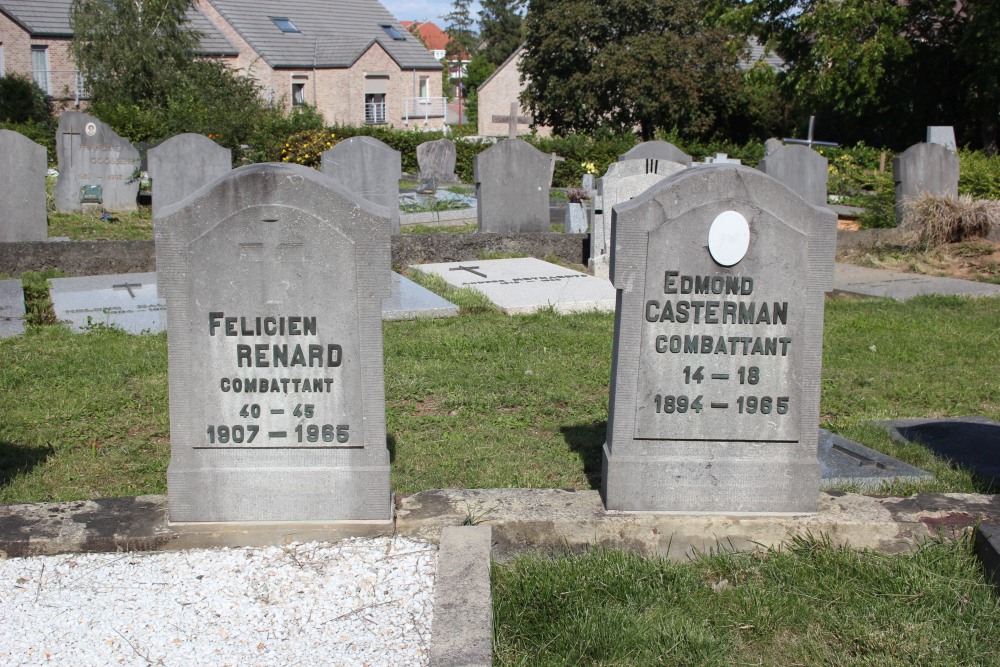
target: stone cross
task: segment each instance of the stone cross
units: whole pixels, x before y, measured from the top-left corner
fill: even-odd
[[[69,145],[70,149],[68,154],[70,167],[74,166],[74,157],[73,136],[78,138],[82,135],[79,132],[67,131],[61,136],[68,138]]]
[[[510,112],[508,116],[500,115],[492,115],[492,122],[497,123],[508,123],[508,138],[516,138],[516,129],[518,124],[529,125],[534,122],[533,116],[517,116],[517,102],[512,102],[510,106]]]

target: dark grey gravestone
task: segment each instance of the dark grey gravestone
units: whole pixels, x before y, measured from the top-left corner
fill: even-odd
[[[58,210],[68,212],[82,211],[81,188],[85,186],[99,186],[102,192],[101,206],[108,211],[137,211],[136,200],[140,182],[134,175],[140,164],[140,153],[125,139],[119,136],[107,125],[96,118],[82,112],[68,111],[60,116],[56,138],[56,144],[59,175],[54,189],[55,205]]]
[[[902,222],[907,200],[924,193],[957,197],[959,176],[959,157],[940,144],[921,143],[911,147],[893,160],[893,173],[895,184],[895,207],[897,224]]]
[[[985,576],[1000,590],[1000,525],[992,524],[982,524],[977,526],[974,541],[974,549],[983,566]]]
[[[149,175],[152,180],[153,195],[152,202],[152,214],[155,219],[166,206],[182,200],[213,180],[232,169],[231,150],[220,146],[206,136],[193,133],[185,133],[171,138],[148,151]]]
[[[828,160],[813,149],[803,145],[790,145],[782,147],[767,155],[760,163],[758,167],[761,171],[775,178],[787,186],[811,205],[827,207]]]
[[[731,513],[815,512],[818,506],[819,472],[817,453],[824,295],[832,283],[836,233],[832,212],[807,205],[784,185],[754,169],[735,165],[712,165],[683,171],[613,210],[611,280],[618,291],[607,441],[604,447],[602,493],[608,510]]]
[[[168,496],[171,521],[390,521],[391,515],[389,456],[386,439],[381,307],[390,287],[390,225],[388,212],[331,179],[301,165],[259,164],[233,170],[194,195],[164,210],[154,230],[160,291],[167,301],[171,458],[168,470]]]
[[[681,150],[670,142],[660,141],[646,141],[638,144],[624,154],[619,156],[619,161],[638,159],[654,159],[677,162],[685,166],[692,166],[692,157]]]
[[[438,182],[445,183],[457,183],[458,179],[455,173],[457,156],[455,144],[451,140],[443,138],[435,141],[425,142],[417,146],[416,152],[421,179],[433,179]]]
[[[47,239],[46,185],[47,159],[45,148],[17,132],[0,129],[0,218],[0,242],[20,242],[41,241]]]
[[[854,484],[867,491],[876,489],[884,483],[895,481],[917,481],[934,477],[930,473],[826,430],[819,429],[819,450],[818,455],[821,479],[824,486]]]
[[[5,338],[23,334],[25,329],[25,308],[22,284],[20,280],[2,280],[0,284],[0,338]]]
[[[166,306],[157,293],[157,273],[143,273],[50,279],[50,294],[56,319],[77,331],[84,331],[95,325],[103,325],[121,329],[132,334],[157,333],[166,330]]]
[[[552,157],[538,150],[523,140],[514,138],[502,141],[475,156],[474,167],[477,201],[478,231],[492,233],[546,233],[550,231],[549,193],[553,166]]]
[[[373,137],[359,136],[343,140],[330,149],[322,153],[321,173],[333,178],[350,190],[380,206],[386,207],[390,211],[391,233],[395,235],[400,233],[399,182],[402,174],[401,165],[401,154]]]
[[[613,207],[634,198],[665,178],[686,168],[683,164],[666,160],[652,159],[618,161],[610,164],[604,176],[598,180],[597,193],[591,202],[591,215],[592,221],[591,232],[590,257],[588,261],[588,271],[597,278],[609,279],[611,234],[611,215]]]
[[[927,126],[926,143],[943,145],[953,153],[957,153],[957,145],[953,126]]]
[[[948,460],[957,465],[970,469],[975,475],[990,484],[1000,485],[1000,424],[989,419],[971,416],[929,419],[899,419],[882,422],[889,430],[890,436],[898,442],[905,443],[915,442],[924,445],[940,457]]]

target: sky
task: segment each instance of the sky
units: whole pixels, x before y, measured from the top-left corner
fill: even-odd
[[[452,0],[379,0],[399,21],[410,20],[426,20],[434,22],[441,28],[445,28],[447,22],[442,17],[452,11]],[[474,18],[478,19],[479,4],[474,2],[472,7]]]

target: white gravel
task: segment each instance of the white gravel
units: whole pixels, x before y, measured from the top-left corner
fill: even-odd
[[[437,548],[433,545],[397,537],[293,544],[282,547],[222,549],[146,553],[80,554],[0,560],[0,665],[144,666],[247,665],[326,665],[403,666],[428,664]]]

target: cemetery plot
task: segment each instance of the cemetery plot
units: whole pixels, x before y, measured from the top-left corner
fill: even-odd
[[[25,325],[24,321],[25,311],[23,288],[20,280],[2,280],[0,284],[0,338],[4,338],[19,335],[24,332]]]
[[[820,428],[818,458],[820,463],[821,477],[824,486],[855,484],[866,490],[877,489],[883,482],[902,481],[916,481],[932,477],[930,473]]]
[[[157,273],[145,273],[50,279],[50,295],[57,320],[68,324],[73,330],[83,331],[96,324],[119,328],[133,334],[148,333],[158,333],[166,329],[166,304],[157,294]]]
[[[475,261],[414,265],[410,268],[440,276],[452,287],[469,287],[480,292],[507,314],[527,314],[552,306],[558,313],[584,312],[593,310],[608,311],[614,310],[615,290],[608,281],[599,279],[534,258]]]

